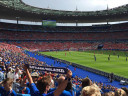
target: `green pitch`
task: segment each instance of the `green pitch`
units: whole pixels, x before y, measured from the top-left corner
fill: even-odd
[[[102,71],[111,73],[112,72],[116,74],[117,75],[128,78],[128,61],[126,61],[126,55],[128,55],[128,52],[111,51],[87,51],[83,52],[73,51],[60,51],[58,52],[41,52],[39,53],[54,57],[65,60],[70,62],[79,64],[85,66],[100,70]],[[96,62],[94,58],[94,57],[94,53],[96,57]],[[110,60],[108,60],[108,59],[110,53]],[[118,57],[119,54],[119,59]],[[128,57],[127,58],[128,60]]]

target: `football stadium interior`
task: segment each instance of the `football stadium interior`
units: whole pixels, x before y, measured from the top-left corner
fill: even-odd
[[[0,19],[14,20],[18,23],[0,22],[0,73],[0,80],[1,84],[0,91],[1,96],[92,96],[87,94],[94,94],[93,96],[128,96],[128,60],[127,62],[128,54],[128,23],[126,22],[125,23],[109,24],[109,22],[123,21],[128,21],[128,4],[114,8],[110,9],[95,11],[72,11],[56,10],[36,7],[26,4],[21,0],[0,0]],[[50,70],[41,71],[42,68],[47,68],[45,67],[64,68],[72,70],[72,83],[71,81],[72,87],[69,91],[65,85],[63,89],[56,86],[57,80],[61,75],[56,72],[46,72]],[[41,91],[43,89],[39,89],[38,82],[41,78],[45,78],[47,80],[45,76],[52,76],[50,85],[51,91],[46,93]],[[85,92],[88,91],[85,87],[94,85],[88,82],[96,83],[96,89],[101,93],[85,93],[88,95],[84,95],[84,89],[86,89]],[[9,83],[7,81],[13,79],[13,90],[8,95],[8,91],[4,85]],[[19,21],[25,21],[42,22],[42,25],[20,24]],[[100,22],[106,22],[106,24],[102,24],[89,26],[78,26],[78,23],[98,23]],[[33,75],[33,82],[37,84],[38,90],[37,94],[32,84],[29,74]],[[56,23],[75,23],[75,26],[57,26]],[[30,73],[28,74],[27,68],[25,64],[33,65],[36,66],[35,69],[31,69]],[[27,77],[30,85],[24,84],[28,81],[25,81]],[[66,83],[69,88],[70,84]],[[87,86],[83,86],[84,82]],[[38,69],[40,65],[40,70],[35,70]],[[3,78],[1,74],[5,75]],[[100,92],[97,88],[99,86]],[[39,95],[39,91],[41,94],[43,95]],[[43,85],[46,89],[47,87]],[[21,83],[26,82],[23,84]],[[21,75],[15,75],[20,74]]]

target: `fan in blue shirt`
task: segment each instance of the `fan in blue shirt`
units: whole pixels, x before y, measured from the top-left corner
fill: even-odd
[[[2,82],[3,86],[3,88],[1,85],[0,90],[0,92],[1,96],[17,96],[14,90],[12,90],[12,86],[13,80],[9,78],[6,79]]]
[[[36,86],[33,82],[33,80],[31,76],[27,67],[28,66],[24,66],[24,68],[26,72],[27,77],[29,82],[30,88],[30,92],[31,96],[60,96],[60,95],[66,87],[68,82],[72,75],[72,73],[69,69],[67,73],[67,78],[58,86],[56,90],[49,93],[48,92],[50,88],[50,84],[51,80],[49,77],[50,76],[43,77],[42,79],[38,80]]]
[[[72,89],[72,82],[70,81],[68,81],[68,83],[65,89],[61,94],[60,96],[75,96],[74,93],[74,91]],[[58,81],[58,85],[60,85],[65,79],[65,77],[64,76],[60,76],[57,81]],[[55,90],[56,90],[56,88],[52,88],[48,91],[51,92]]]

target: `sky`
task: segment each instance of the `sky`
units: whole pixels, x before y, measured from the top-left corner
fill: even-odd
[[[128,0],[21,0],[25,3],[29,5],[42,8],[46,8],[58,10],[74,11],[76,11],[77,8],[77,11],[92,11],[103,10],[107,9],[107,4],[109,9],[120,6],[127,4],[128,4]],[[25,24],[40,25],[43,23],[39,22],[31,22],[19,21],[20,24]],[[85,23],[87,24],[79,24],[79,26],[90,26],[94,24],[99,24],[99,23],[88,23],[89,24]],[[0,19],[1,22],[5,22],[16,23],[16,21],[8,20],[6,20]],[[75,26],[75,24],[58,24],[61,26]],[[110,24],[119,23],[123,23],[121,22],[113,22],[111,23],[110,21]],[[106,22],[102,23],[100,23],[100,24],[106,24]],[[126,20],[125,22],[127,22]]]
[[[128,0],[22,0],[23,2],[29,5],[36,6],[34,7],[47,8],[59,10],[63,10],[74,11],[76,10],[76,6],[77,6],[77,10],[80,11],[90,11],[103,10],[107,9],[107,4],[109,8],[112,8],[126,4],[128,4]]]

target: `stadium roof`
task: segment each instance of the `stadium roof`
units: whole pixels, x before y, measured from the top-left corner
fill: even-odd
[[[0,0],[0,18],[3,19],[7,19],[14,20],[18,19],[15,17],[19,17],[19,20],[26,21],[30,21],[41,22],[43,18],[43,20],[55,20],[59,23],[71,23],[75,22],[82,23],[92,23],[105,22],[109,21],[110,22],[120,21],[124,21],[128,20],[128,4],[126,5],[121,6],[111,9],[107,10],[95,11],[88,11],[90,12],[82,11],[64,11],[60,10],[44,9],[31,6],[26,4],[20,0]]]

